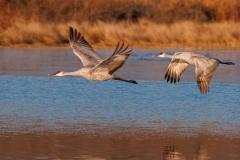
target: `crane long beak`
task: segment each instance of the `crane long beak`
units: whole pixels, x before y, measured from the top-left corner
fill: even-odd
[[[54,73],[51,73],[47,75],[51,76],[54,76],[56,74]]]

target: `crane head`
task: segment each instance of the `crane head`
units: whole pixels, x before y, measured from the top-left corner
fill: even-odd
[[[57,71],[57,72],[49,74],[49,75],[58,76],[63,76],[63,73],[65,72],[61,71]]]
[[[166,53],[165,52],[161,52],[156,56],[159,57],[164,57]]]

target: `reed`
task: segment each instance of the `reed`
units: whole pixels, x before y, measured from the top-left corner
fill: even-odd
[[[113,47],[119,42],[125,42],[133,47],[163,48],[206,48],[210,49],[223,48],[240,48],[240,32],[239,28],[240,24],[239,22],[225,22],[203,23],[199,23],[188,21],[177,22],[169,24],[161,24],[142,19],[137,22],[139,23],[127,22],[125,21],[116,23],[112,22],[103,22],[99,21],[93,24],[88,22],[78,23],[73,21],[66,23],[51,23],[45,24],[33,21],[28,23],[21,21],[17,22],[0,34],[0,45],[3,46],[28,47],[47,46],[68,46],[68,27],[71,26],[79,30],[90,44],[94,47]]]
[[[73,26],[79,30],[93,46],[100,47],[112,47],[119,41],[123,41],[135,47],[177,47],[210,48],[239,48],[239,40],[240,34],[238,28],[240,21],[240,0],[173,0],[169,1],[163,0],[72,0],[49,0],[45,1],[37,0],[0,0],[0,47],[7,46],[59,46],[68,45],[68,26]]]

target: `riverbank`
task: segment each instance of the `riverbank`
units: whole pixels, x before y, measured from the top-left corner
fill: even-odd
[[[233,49],[240,48],[240,31],[239,29],[240,23],[234,22],[195,23],[190,21],[177,22],[170,24],[161,24],[142,19],[137,23],[130,22],[108,23],[99,21],[95,23],[91,23],[85,22],[80,24],[74,21],[66,23],[49,23],[45,24],[32,21],[28,22],[18,21],[13,25],[3,31],[0,35],[0,47],[31,47],[68,46],[68,27],[71,26],[77,29],[93,47],[98,47],[102,48],[109,47],[114,47],[119,41],[124,42],[134,48],[178,48],[211,49]]]

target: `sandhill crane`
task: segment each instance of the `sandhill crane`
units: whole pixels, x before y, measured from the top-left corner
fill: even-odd
[[[169,64],[167,71],[165,75],[165,80],[166,78],[168,83],[169,79],[171,83],[173,82],[175,83],[180,81],[180,76],[189,65],[195,65],[195,71],[197,83],[201,93],[204,94],[208,93],[210,90],[209,85],[211,81],[212,75],[212,74],[218,66],[219,64],[234,65],[236,64],[232,62],[223,62],[219,60],[214,58],[210,58],[200,54],[193,52],[176,52],[174,55],[170,55],[163,52],[162,52],[155,56],[160,57],[172,58],[171,62]]]
[[[84,67],[76,71],[72,72],[57,71],[56,73],[51,74],[49,75],[60,76],[80,76],[86,78],[86,79],[95,81],[96,80],[102,81],[109,80],[118,80],[127,82],[135,84],[137,84],[138,83],[134,80],[126,80],[116,76],[113,73],[123,66],[123,65],[128,58],[130,54],[129,53],[133,50],[126,51],[128,48],[128,46],[124,48],[124,42],[120,47],[119,43],[118,43],[114,52],[110,57],[104,60],[101,58],[99,54],[95,52],[91,46],[84,38],[75,28],[75,30],[71,27],[69,27],[69,34],[70,40],[69,38],[70,45],[73,50],[74,53],[79,57],[82,62]]]

